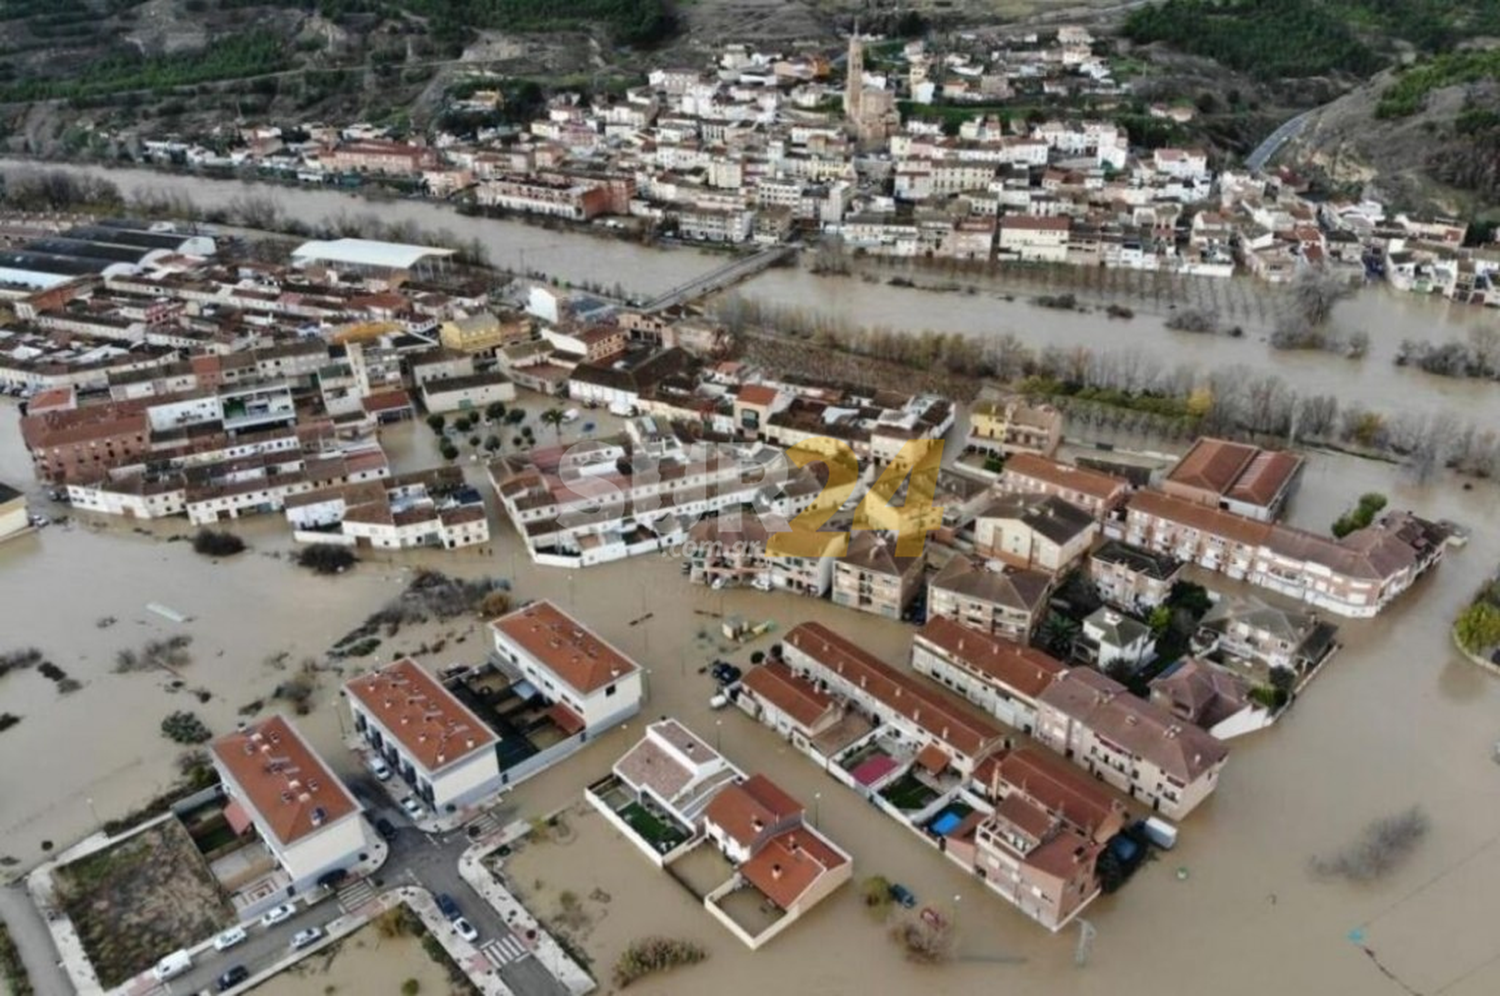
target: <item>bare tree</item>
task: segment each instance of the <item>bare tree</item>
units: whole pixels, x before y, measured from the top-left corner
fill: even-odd
[[[1429,828],[1429,820],[1419,807],[1413,806],[1405,811],[1373,821],[1365,829],[1359,838],[1334,854],[1315,857],[1309,862],[1312,872],[1319,877],[1337,877],[1359,882],[1374,880],[1387,874],[1412,853],[1424,838]]]

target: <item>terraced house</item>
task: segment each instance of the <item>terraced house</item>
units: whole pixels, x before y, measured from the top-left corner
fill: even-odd
[[[956,692],[1010,726],[1030,734],[1036,724],[1038,696],[1068,668],[1044,652],[1021,643],[973,631],[943,617],[932,617],[912,639],[911,667]]]
[[[1441,560],[1450,535],[1447,528],[1402,511],[1386,513],[1378,522],[1338,540],[1303,530],[1257,520],[1157,492],[1143,491],[1130,498],[1123,525],[1111,523],[1111,531],[1127,542],[1281,594],[1342,616],[1371,617],[1380,612]]]
[[[803,623],[788,633],[783,648],[786,664],[793,674],[809,681],[895,732],[935,769],[951,768],[967,779],[978,762],[1001,746],[1005,739],[1003,731],[949,694],[884,663],[821,623]]]
[[[501,786],[494,733],[438,680],[410,658],[403,658],[377,671],[352,679],[343,686],[357,732],[434,812],[448,812],[489,795]]]
[[[1137,698],[1118,682],[1093,669],[1080,667],[1066,671],[1038,695],[1036,739],[1097,777],[1169,817],[1179,818],[1188,814],[1214,791],[1228,755],[1228,748],[1210,734],[1153,703]]]

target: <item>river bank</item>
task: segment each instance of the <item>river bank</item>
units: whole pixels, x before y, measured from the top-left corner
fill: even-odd
[[[915,333],[927,330],[958,333],[983,344],[1012,336],[1032,348],[1086,349],[1129,356],[1131,362],[1155,368],[1230,371],[1241,377],[1276,375],[1301,396],[1328,394],[1345,405],[1362,404],[1393,414],[1432,415],[1454,411],[1478,423],[1500,424],[1500,387],[1483,381],[1446,378],[1395,363],[1404,339],[1442,342],[1465,337],[1470,326],[1500,321],[1494,311],[1395,291],[1384,285],[1370,285],[1334,306],[1331,327],[1334,333],[1368,332],[1369,352],[1357,361],[1324,352],[1275,350],[1268,342],[1280,292],[1240,276],[1226,280],[1166,278],[1115,271],[1097,271],[1098,286],[1050,268],[943,273],[938,268],[858,261],[851,275],[818,275],[803,267],[773,268],[703,303],[738,294],[815,316],[835,316],[843,324]],[[138,192],[153,198],[186,197],[202,209],[223,209],[248,196],[273,197],[286,215],[314,225],[361,213],[430,230],[448,229],[461,241],[481,244],[497,269],[540,274],[572,284],[620,287],[631,298],[652,297],[715,269],[724,262],[723,254],[685,246],[656,247],[462,214],[443,202],[404,199],[375,201],[335,190],[176,175],[142,168],[48,164],[48,168],[112,179],[128,196]],[[1172,331],[1165,323],[1177,307],[1216,307],[1227,324],[1239,324],[1246,333],[1239,337]],[[1039,308],[1032,297],[1061,291],[1073,292],[1091,311]],[[1130,319],[1107,319],[1101,312],[1111,304],[1128,304],[1136,314]],[[0,158],[0,169],[35,167],[32,161]],[[892,286],[887,280],[898,273],[920,286]],[[921,288],[959,285],[958,291]]]
[[[225,210],[247,197],[272,198],[284,214],[308,225],[332,224],[343,218],[370,214],[386,225],[407,223],[430,231],[447,230],[460,242],[475,242],[485,250],[489,264],[498,269],[526,273],[543,272],[554,279],[572,284],[621,284],[629,296],[649,298],[722,265],[723,254],[690,247],[650,248],[594,234],[545,228],[516,221],[485,218],[461,213],[453,205],[433,200],[396,198],[373,200],[348,191],[173,174],[149,169],[38,162],[0,157],[0,170],[44,168],[111,179],[126,197],[162,201],[185,198],[202,211]]]

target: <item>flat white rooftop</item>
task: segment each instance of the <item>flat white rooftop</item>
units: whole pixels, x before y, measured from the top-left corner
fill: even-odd
[[[293,259],[395,269],[410,269],[423,259],[453,256],[456,250],[451,249],[350,238],[328,241],[313,240],[305,243],[292,253]]]

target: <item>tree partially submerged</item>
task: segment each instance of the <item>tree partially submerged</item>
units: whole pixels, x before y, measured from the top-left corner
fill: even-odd
[[[618,958],[613,973],[615,985],[622,989],[649,975],[676,967],[697,964],[707,958],[707,951],[695,942],[662,937],[651,937],[631,942]]]
[[[1355,882],[1371,881],[1386,875],[1410,855],[1425,837],[1429,829],[1429,820],[1420,807],[1414,806],[1399,813],[1374,820],[1366,826],[1360,837],[1341,850],[1330,855],[1314,857],[1309,864],[1314,875],[1326,878],[1341,878]]]
[[[947,960],[953,953],[955,938],[951,920],[930,910],[925,910],[920,914],[903,913],[892,920],[889,930],[891,938],[902,947],[907,958],[913,961],[926,964],[935,964]]]
[[[296,563],[317,573],[326,575],[341,573],[357,563],[358,558],[350,548],[334,544],[316,543],[303,548],[296,555]]]
[[[243,552],[246,548],[244,541],[236,535],[226,531],[202,528],[192,538],[192,546],[195,552],[205,556],[218,557],[227,557]]]

